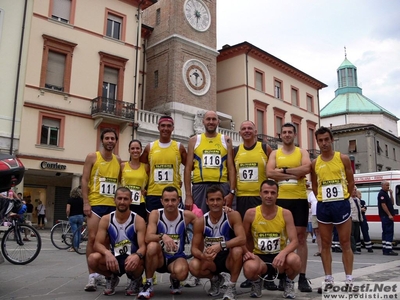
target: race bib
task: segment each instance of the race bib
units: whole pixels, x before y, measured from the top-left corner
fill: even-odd
[[[266,254],[272,254],[279,253],[281,249],[280,248],[280,242],[281,238],[279,233],[258,233],[257,244],[260,251]]]
[[[341,180],[332,180],[330,181],[326,181],[322,182],[322,201],[325,202],[341,200],[345,199],[344,198],[344,196],[343,187],[341,183]]]
[[[130,255],[131,253],[131,242],[128,240],[124,240],[115,244],[114,249],[114,256],[117,257],[125,254]]]
[[[130,189],[130,190],[132,194],[132,200],[131,204],[136,205],[140,205],[141,197],[141,188],[140,186],[132,185],[126,185],[127,188]]]
[[[204,240],[204,247],[207,248],[216,244],[220,244],[223,240],[224,242],[224,237],[220,236],[222,237],[205,237]]]
[[[117,187],[117,179],[104,177],[105,178],[99,178],[100,186],[99,184],[100,191],[99,189],[99,194],[108,197],[114,197]]]
[[[203,153],[202,160],[203,158],[202,165],[205,168],[219,168],[221,165],[221,158],[220,151],[218,150],[205,150]]]
[[[180,248],[180,235],[178,234],[168,234],[169,237],[172,238],[176,245],[176,250],[172,249],[166,249],[164,242],[162,240],[160,241],[161,247],[164,252],[164,253],[172,255],[176,253]]]
[[[159,165],[155,165],[154,174],[154,182],[157,184],[164,184],[173,183],[173,165],[171,164],[161,165],[163,164],[157,164]]]
[[[242,182],[257,182],[258,180],[258,163],[242,163],[240,164],[239,165],[239,180]]]

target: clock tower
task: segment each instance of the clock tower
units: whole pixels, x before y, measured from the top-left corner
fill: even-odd
[[[143,11],[143,24],[150,26],[154,29],[145,46],[146,66],[146,95],[143,109],[162,113],[179,112],[183,115],[195,115],[199,109],[206,110],[216,110],[216,59],[218,52],[216,48],[216,0],[158,0],[158,2]]]

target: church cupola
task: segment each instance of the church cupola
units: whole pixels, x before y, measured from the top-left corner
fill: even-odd
[[[334,92],[336,96],[341,94],[350,93],[357,93],[362,94],[362,89],[358,87],[357,82],[357,68],[347,59],[347,55],[345,51],[345,58],[344,60],[337,70],[338,85],[338,89]]]

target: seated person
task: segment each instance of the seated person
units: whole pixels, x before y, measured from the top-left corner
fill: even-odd
[[[192,253],[194,258],[190,263],[190,273],[199,278],[209,278],[211,283],[211,287],[207,294],[214,297],[220,294],[220,285],[223,278],[219,273],[223,272],[231,273],[231,281],[223,283],[227,288],[225,293],[223,299],[228,300],[232,300],[236,298],[236,282],[239,276],[242,266],[242,248],[245,244],[246,238],[243,228],[240,214],[236,211],[225,212],[223,209],[224,201],[223,191],[219,186],[215,185],[209,187],[206,192],[206,200],[209,210],[204,216],[195,223],[192,244]]]
[[[147,244],[146,262],[145,264],[146,282],[138,296],[139,299],[148,299],[153,296],[153,276],[156,271],[160,273],[170,273],[171,294],[181,294],[180,281],[184,281],[188,275],[189,268],[184,251],[185,243],[186,226],[190,223],[194,225],[196,218],[193,212],[186,210],[179,209],[178,207],[180,200],[177,189],[172,186],[168,186],[163,189],[161,199],[162,208],[151,211],[149,218],[145,240]]]
[[[260,278],[264,274],[268,273],[268,268],[273,268],[277,269],[279,273],[278,277],[280,281],[279,285],[283,287],[284,292],[282,297],[290,299],[295,299],[294,284],[294,278],[299,274],[301,265],[300,257],[294,252],[298,245],[297,235],[296,230],[291,212],[276,205],[276,201],[279,187],[275,181],[271,180],[266,180],[261,183],[260,194],[262,201],[261,205],[246,211],[243,223],[244,230],[247,238],[246,246],[244,250],[243,261],[243,272],[246,278],[252,281],[252,286],[250,297],[257,298],[263,296],[261,291],[262,285]],[[290,243],[286,244],[289,237]]]
[[[130,280],[130,283],[125,292],[126,295],[138,295],[141,279],[144,268],[144,257],[146,253],[145,235],[146,229],[146,225],[144,219],[129,209],[132,195],[130,190],[125,187],[119,187],[116,192],[114,199],[116,206],[116,211],[106,215],[101,218],[95,240],[94,247],[95,252],[88,257],[88,266],[106,277],[106,286],[103,292],[104,295],[111,295],[115,294],[115,289],[119,282],[119,277],[125,273]],[[111,249],[107,246],[110,245]]]

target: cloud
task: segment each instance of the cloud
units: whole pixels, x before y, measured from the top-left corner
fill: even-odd
[[[359,85],[363,90],[364,95],[400,117],[400,107],[397,103],[400,92],[400,1],[349,0],[324,0],[314,1],[308,0],[300,1],[284,0],[278,1],[248,0],[244,6],[242,1],[234,0],[217,0],[217,40],[219,49],[225,44],[232,45],[246,41],[281,59],[330,86],[320,91],[320,98],[321,108],[334,98],[334,92],[337,88],[337,69],[344,60],[344,46],[347,50],[347,57],[357,68]]]

